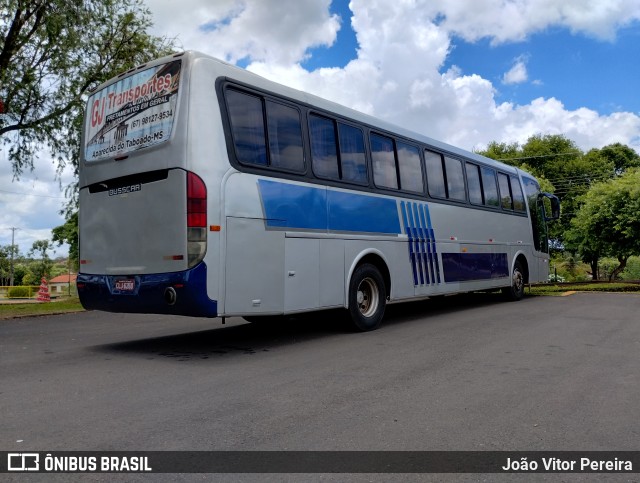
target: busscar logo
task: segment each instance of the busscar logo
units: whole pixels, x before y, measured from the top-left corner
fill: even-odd
[[[109,196],[112,196],[125,194],[134,192],[141,191],[141,185],[140,183],[132,185],[120,187],[118,188],[109,189]]]
[[[39,471],[39,453],[8,453],[8,471]]]

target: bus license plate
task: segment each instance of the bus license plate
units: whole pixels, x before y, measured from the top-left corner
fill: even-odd
[[[133,292],[135,288],[135,280],[133,279],[119,279],[115,281],[115,288],[117,291],[124,292]]]

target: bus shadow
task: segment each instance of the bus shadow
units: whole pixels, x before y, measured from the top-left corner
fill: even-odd
[[[303,317],[292,317],[253,323],[236,323],[211,329],[115,343],[98,346],[93,349],[103,352],[121,354],[141,355],[148,359],[170,359],[178,361],[203,360],[214,359],[223,357],[248,356],[271,351],[279,347],[333,335],[344,331],[341,321],[342,312],[328,311]]]
[[[341,337],[352,335],[358,337],[358,333],[351,330],[344,311],[340,310],[325,311],[252,323],[235,324],[202,331],[183,333],[96,346],[95,350],[112,354],[125,354],[142,356],[148,360],[172,360],[182,362],[245,356],[250,356],[271,351],[283,346],[298,344],[322,338]],[[380,331],[384,331],[385,326],[393,326],[417,322],[424,323],[433,318],[450,313],[456,313],[502,302],[502,298],[495,294],[477,294],[473,293],[434,298],[422,301],[397,304],[388,306]]]

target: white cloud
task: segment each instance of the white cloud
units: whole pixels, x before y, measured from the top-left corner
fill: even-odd
[[[330,0],[264,0],[260,1],[220,0],[214,2],[191,0],[181,1],[177,7],[175,2],[164,0],[148,0],[147,4],[154,15],[156,32],[178,38],[185,48],[204,51],[217,57],[233,62],[248,58],[255,61],[265,61],[278,64],[288,64],[298,62],[304,59],[308,48],[316,46],[332,46],[340,26],[339,16],[329,14]]]
[[[344,68],[321,69],[310,72],[298,65],[274,65],[267,62],[253,62],[248,69],[266,77],[321,96],[466,149],[482,147],[492,140],[523,142],[532,135],[540,133],[561,133],[576,141],[584,150],[619,141],[640,150],[640,140],[636,134],[640,129],[640,117],[630,112],[602,116],[590,109],[567,110],[557,99],[537,99],[528,105],[498,104],[495,97],[495,89],[490,81],[474,74],[464,75],[455,67],[443,73],[441,68],[450,49],[450,35],[430,2],[403,1],[391,3],[381,0],[352,0],[350,4],[354,16],[352,21],[359,43],[358,56]],[[504,80],[510,82],[522,82],[527,79],[526,55],[515,59],[515,64]],[[549,17],[547,24],[566,20],[565,7],[557,6],[555,18]],[[530,2],[508,2],[504,8],[531,10]],[[442,2],[441,8],[451,8],[458,2]],[[623,17],[614,20],[604,19],[612,25],[622,22]],[[524,22],[527,17],[523,14],[513,22]],[[527,32],[531,25],[522,27],[521,32]]]
[[[525,82],[528,80],[528,74],[526,64],[527,60],[525,56],[520,56],[515,59],[514,63],[510,70],[505,73],[502,78],[502,82],[507,85],[512,84],[517,84]]]
[[[63,170],[60,177],[56,178],[56,166],[50,156],[43,152],[34,159],[34,172],[26,171],[18,180],[14,180],[10,164],[7,158],[7,146],[1,146],[0,154],[0,245],[11,245],[12,227],[16,228],[14,241],[18,246],[21,253],[26,255],[35,240],[47,239],[51,240],[52,236],[51,229],[64,223],[64,217],[59,213],[66,201],[64,197],[64,187],[73,181],[73,174],[70,168]],[[55,247],[55,256],[65,256],[68,252],[68,246]]]
[[[399,0],[391,3],[385,0],[351,0],[350,7],[356,14],[352,23],[358,34],[362,59],[376,58],[376,50],[371,48],[381,38],[386,38],[393,34],[400,43],[390,47],[402,50],[402,41],[410,42],[415,47],[433,44],[432,36],[457,35],[471,42],[487,37],[494,43],[520,41],[535,33],[551,27],[564,27],[574,32],[608,40],[614,39],[617,30],[640,19],[640,3],[636,0],[460,0],[453,1],[413,0]],[[156,34],[177,37],[184,48],[202,50],[216,56],[234,61],[248,56],[255,61],[295,62],[304,58],[306,49],[312,46],[333,45],[341,21],[329,12],[330,0],[180,0],[179,5],[172,0],[145,0],[154,18]],[[392,26],[400,26],[399,30],[391,33]],[[349,19],[341,19],[344,24]]]
[[[554,98],[548,99],[539,98],[534,100],[529,105],[519,106],[508,103],[501,104],[497,110],[500,114],[492,118],[492,128],[500,135],[488,139],[498,139],[506,141],[517,141],[522,142],[532,135],[541,132],[548,134],[563,134],[575,142],[584,150],[594,147],[598,147],[617,142],[630,145],[640,152],[640,139],[637,134],[640,129],[640,117],[632,113],[621,112],[605,116],[586,108],[582,108],[571,111],[567,110],[560,101]],[[479,142],[477,146],[484,146],[487,142]]]
[[[597,38],[613,40],[617,29],[640,19],[640,3],[634,0],[484,0],[457,0],[453,2],[431,2],[425,7],[442,16],[441,26],[470,42],[485,37],[491,38],[493,43],[524,40],[527,36],[552,26],[565,27],[576,33],[583,33]]]

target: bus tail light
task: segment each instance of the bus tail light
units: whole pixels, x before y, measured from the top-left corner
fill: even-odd
[[[188,267],[190,268],[202,261],[206,252],[207,232],[207,194],[206,187],[202,179],[193,173],[188,171],[187,176],[187,237]]]

